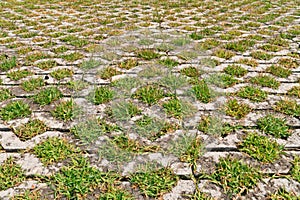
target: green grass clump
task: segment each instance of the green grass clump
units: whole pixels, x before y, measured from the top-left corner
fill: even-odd
[[[96,105],[97,105],[101,104],[106,103],[113,99],[114,95],[115,94],[113,90],[112,90],[107,86],[102,86],[98,87],[93,91],[89,94],[88,99],[93,103]]]
[[[45,85],[45,83],[43,79],[44,78],[38,77],[40,78],[32,78],[23,82],[22,82],[21,86],[23,90],[28,91],[26,92],[32,91],[36,89],[40,88]]]
[[[188,68],[184,68],[180,70],[180,73],[185,75],[189,77],[199,77],[201,74],[199,70],[195,67],[186,67]]]
[[[255,41],[251,40],[242,40],[235,42],[231,42],[227,43],[224,45],[225,49],[230,50],[232,50],[238,52],[245,52],[248,48],[253,46],[255,43]]]
[[[297,155],[294,159],[294,161],[292,163],[292,167],[290,173],[293,178],[294,179],[299,182],[300,182],[300,157],[298,156]]]
[[[218,60],[210,58],[204,58],[200,60],[200,64],[206,67],[209,67],[213,68],[219,65],[220,63]]]
[[[216,74],[212,74],[207,78],[205,80],[207,83],[215,85],[218,87],[223,88],[227,88],[232,86],[239,82],[238,81],[238,80],[233,77],[232,75],[218,73]]]
[[[279,65],[289,69],[297,68],[299,66],[299,62],[298,64],[297,60],[292,59],[288,58],[280,58],[278,61],[278,63]]]
[[[21,141],[25,141],[32,138],[37,135],[44,133],[47,129],[47,126],[41,121],[37,119],[35,119],[27,122],[27,123],[20,126],[14,129],[13,130],[13,131],[18,137]]]
[[[158,198],[164,194],[165,193],[171,190],[176,184],[178,180],[177,176],[173,174],[172,170],[168,168],[163,168],[154,170],[153,168],[149,167],[143,167],[146,169],[141,169],[140,172],[131,175],[130,178],[130,183],[139,188],[140,192],[147,197]]]
[[[211,116],[205,116],[203,117],[202,117],[198,125],[197,129],[200,131],[201,131],[206,134],[222,136],[223,137],[237,130],[243,128],[240,126],[234,126],[228,123],[224,123],[220,118]]]
[[[71,143],[70,145],[66,139],[57,138],[55,137],[53,138],[49,138],[43,142],[39,144],[36,145],[33,149],[33,151],[41,161],[44,165],[48,165],[53,164],[57,162],[59,162],[71,157],[72,156],[76,156],[74,155],[80,151],[74,147]]]
[[[254,59],[265,60],[269,60],[274,57],[273,55],[266,53],[268,52],[258,51],[254,51],[250,54]]]
[[[266,75],[257,75],[259,76],[252,77],[250,80],[251,83],[259,85],[263,87],[267,87],[271,88],[276,89],[280,86],[280,82],[278,81],[274,78],[270,76]]]
[[[144,145],[137,141],[129,138],[127,135],[123,134],[120,135],[116,136],[115,136],[112,141],[114,144],[125,151],[127,151],[137,153],[153,152],[157,152],[159,150],[159,146],[155,146],[155,145],[148,146]]]
[[[237,118],[235,119],[240,119],[244,117],[249,113],[250,113],[252,109],[251,109],[249,105],[237,102],[239,101],[235,99],[231,99],[227,101],[225,105],[225,111],[226,115],[228,115]]]
[[[268,137],[259,135],[256,133],[249,133],[244,139],[238,146],[239,150],[246,153],[255,159],[261,162],[266,163],[272,163],[276,161],[280,156],[283,152],[284,146],[279,144],[275,141],[270,140]]]
[[[128,70],[134,67],[138,66],[138,61],[135,59],[128,59],[118,64],[118,67],[122,69],[126,69]]]
[[[50,177],[49,183],[50,187],[55,189],[56,198],[61,199],[85,199],[85,198],[89,192],[98,187],[99,189],[102,184],[104,188],[108,183],[114,183],[118,177],[109,173],[106,174],[91,166],[85,157],[80,157],[72,160],[72,164],[69,166],[65,166],[61,168],[59,172]]]
[[[298,196],[293,192],[288,192],[284,189],[281,189],[281,188],[273,194],[270,194],[267,198],[267,199],[274,200],[296,200],[300,199],[300,196]]]
[[[141,114],[141,110],[135,104],[130,101],[122,101],[120,102],[114,102],[110,109],[109,110],[109,115],[111,115],[114,119],[123,121],[124,120],[126,121],[139,114]]]
[[[281,100],[276,103],[274,107],[274,110],[288,115],[293,116],[299,117],[300,115],[300,107],[295,100],[291,100],[285,99],[287,100]]]
[[[66,87],[72,90],[72,91],[76,91],[77,92],[86,88],[89,86],[89,83],[86,82],[81,80],[72,80],[68,82],[67,83]]]
[[[189,102],[183,101],[175,97],[162,104],[163,107],[165,111],[169,116],[174,117],[180,119],[193,115],[196,110],[196,108],[191,104]]]
[[[167,75],[162,77],[159,82],[165,87],[169,89],[175,93],[176,93],[177,88],[178,89],[189,85],[189,81],[188,78],[182,75],[177,75],[173,73],[168,73]]]
[[[258,119],[257,123],[258,129],[260,129],[263,133],[271,135],[277,138],[281,138],[285,139],[291,135],[291,132],[288,125],[287,125],[285,120],[283,119],[277,118],[272,115],[268,115],[264,117]]]
[[[17,62],[16,57],[11,57],[13,58],[7,58],[1,61],[0,64],[0,70],[3,71],[7,71],[17,66]]]
[[[57,100],[61,98],[63,96],[61,91],[56,87],[50,87],[41,91],[37,94],[34,97],[33,95],[34,102],[40,104],[42,106],[51,104],[52,102]]]
[[[74,73],[71,69],[66,69],[66,68],[64,69],[59,69],[51,72],[50,75],[57,80],[61,80],[67,77],[71,77]]]
[[[53,111],[51,111],[52,116],[58,119],[65,121],[73,120],[76,117],[81,113],[80,109],[76,103],[75,103],[72,98],[71,100],[63,101],[59,104],[56,107]]]
[[[40,191],[32,191],[29,189],[27,190],[26,190],[20,194],[14,196],[9,200],[40,200],[42,197]]]
[[[135,121],[136,128],[135,128],[138,134],[152,141],[154,141],[164,135],[171,132],[175,131],[178,127],[178,125],[169,123],[170,122],[165,122],[162,120],[155,118],[147,116],[143,116],[143,117]]]
[[[97,74],[100,78],[106,80],[112,78],[114,76],[122,74],[123,73],[119,71],[114,67],[113,67],[110,66],[106,67],[98,71]]]
[[[74,52],[74,53],[65,54],[60,56],[60,58],[61,58],[69,62],[73,62],[80,59],[84,58],[84,55],[78,52]]]
[[[20,165],[16,164],[13,158],[11,157],[10,157],[4,161],[0,166],[0,191],[5,190],[9,188],[13,187],[19,184],[26,179],[23,171]]]
[[[212,101],[215,96],[215,94],[211,90],[207,84],[203,79],[193,86],[192,87],[192,91],[196,98],[203,103],[208,103]]]
[[[145,50],[141,50],[137,51],[137,55],[138,57],[143,59],[146,60],[150,60],[155,59],[160,57],[160,54],[156,53],[154,50],[148,49],[143,49]]]
[[[200,40],[204,38],[204,35],[200,34],[202,33],[192,32],[194,33],[190,34],[190,38],[194,40]]]
[[[289,94],[287,95],[298,97],[296,98],[300,98],[300,86],[296,86],[292,87],[290,90],[289,89],[287,93]]]
[[[254,102],[261,102],[265,100],[266,100],[267,96],[268,96],[267,92],[263,91],[259,88],[251,86],[246,86],[242,88],[237,92],[236,93],[237,96],[242,98],[246,98]]]
[[[256,186],[262,177],[261,173],[256,169],[251,167],[236,159],[228,158],[221,158],[217,164],[216,165],[216,169],[214,173],[210,176],[213,182],[214,182],[221,186],[226,194],[233,195],[243,194],[248,192],[248,191]]]
[[[11,98],[14,97],[14,96],[9,89],[5,88],[3,89],[1,89],[0,92],[0,102],[2,102],[3,101]]]
[[[7,121],[14,119],[25,117],[28,117],[31,113],[30,106],[27,104],[20,100],[21,101],[14,101],[9,103],[5,106],[0,109],[0,115],[2,119],[2,120]]]
[[[249,59],[246,58],[238,60],[238,63],[247,65],[253,67],[257,67],[258,66],[258,62],[254,59]]]
[[[247,70],[242,67],[239,65],[228,65],[223,71],[227,74],[238,77],[238,78],[243,77],[246,73],[247,75]]]
[[[15,71],[12,71],[8,73],[7,72],[7,77],[11,79],[12,80],[17,81],[28,76],[34,74],[30,71],[26,70],[19,70]]]
[[[199,43],[199,48],[204,50],[208,50],[218,46],[220,43],[221,42],[215,39],[207,39],[203,42]]]
[[[213,55],[218,57],[226,59],[226,60],[231,58],[236,55],[235,54],[235,53],[229,50],[223,49],[218,49],[214,51]]]
[[[156,103],[162,98],[166,96],[166,95],[163,89],[156,85],[146,85],[148,86],[141,87],[138,89],[136,91],[133,95],[133,97],[140,100],[145,103],[149,105],[152,105]]]
[[[95,68],[99,66],[100,66],[101,62],[97,60],[91,58],[88,60],[86,60],[81,63],[79,67],[82,69],[87,70]]]
[[[158,61],[159,63],[160,64],[161,64],[169,68],[172,68],[180,64],[179,63],[179,62],[176,61],[168,57],[164,59]]]
[[[272,65],[266,69],[266,72],[268,72],[275,76],[282,78],[286,78],[292,74],[292,71],[289,69],[284,68],[278,65]]]
[[[41,69],[46,70],[53,68],[57,66],[57,62],[54,60],[46,60],[48,61],[44,61],[37,63],[37,67]]]
[[[203,152],[204,146],[202,139],[200,137],[188,136],[184,135],[173,141],[172,142],[168,151],[178,157],[179,157],[180,161],[189,163],[194,167],[196,167],[196,163],[198,159]]]

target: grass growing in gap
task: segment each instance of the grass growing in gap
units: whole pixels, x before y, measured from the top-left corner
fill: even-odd
[[[212,101],[216,94],[212,91],[204,80],[200,80],[202,81],[198,81],[198,83],[193,86],[192,87],[192,92],[195,96],[197,99],[203,103],[208,103]]]
[[[168,57],[164,59],[158,61],[159,63],[160,64],[161,64],[169,68],[172,68],[179,65],[179,61],[178,63],[177,61],[172,59]]]
[[[240,119],[244,117],[249,113],[250,113],[252,109],[251,109],[249,105],[237,102],[239,101],[235,99],[231,99],[227,101],[225,105],[225,111],[226,115],[228,115],[237,118],[235,119]]]
[[[103,159],[104,158],[110,162],[112,162],[118,164],[131,161],[135,155],[134,153],[129,151],[125,151],[116,145],[110,140],[108,141],[106,141],[106,143],[101,145],[98,150],[98,153],[99,159]]]
[[[17,60],[15,56],[11,58],[7,58],[1,61],[0,64],[0,70],[5,72],[6,71],[7,71],[17,66]]]
[[[105,68],[98,71],[97,74],[100,78],[106,80],[112,78],[114,76],[122,74],[122,72],[118,71],[115,67],[107,66],[109,67],[105,67]]]
[[[236,55],[235,54],[235,53],[229,50],[223,49],[216,49],[213,54],[215,56],[226,59],[226,60],[231,58]]]
[[[110,109],[106,112],[109,112],[109,116],[110,114],[114,119],[124,121],[125,119],[125,121],[130,119],[134,116],[141,114],[141,110],[135,104],[130,101],[122,101],[120,102],[114,102]]]
[[[189,85],[189,81],[188,78],[182,75],[176,75],[172,73],[168,73],[167,75],[161,78],[160,83],[161,84],[165,87],[166,87],[175,93],[176,93],[176,90],[182,87],[188,86]]]
[[[288,95],[293,96],[300,98],[300,86],[296,86],[292,87],[289,91],[288,89],[288,93],[287,91]]]
[[[241,41],[227,43],[224,45],[225,49],[230,50],[232,50],[238,52],[245,52],[248,48],[253,46],[255,43],[255,41],[251,40],[239,40]]]
[[[300,157],[298,156],[296,156],[293,161],[292,163],[292,167],[290,173],[293,178],[294,179],[299,182],[300,182]]]
[[[246,98],[254,102],[262,102],[266,99],[268,95],[267,92],[264,91],[259,88],[251,86],[246,86],[242,88],[237,92],[236,93],[237,96],[242,98]]]
[[[151,166],[147,166],[142,168],[137,173],[133,174],[131,174],[130,179],[130,183],[139,188],[140,192],[147,197],[158,198],[164,194],[165,193],[170,191],[176,184],[178,180],[177,176],[173,174],[172,170],[168,168],[155,169],[155,167]]]
[[[7,121],[14,119],[25,117],[28,117],[31,113],[30,106],[22,101],[20,100],[18,101],[13,101],[9,103],[5,106],[0,109],[0,115],[2,119],[2,120]]]
[[[261,179],[262,177],[261,173],[256,169],[251,167],[236,159],[230,158],[220,158],[219,162],[216,165],[216,169],[215,171],[210,177],[213,182],[221,186],[226,194],[233,195],[243,194],[248,192],[248,191],[256,186]]]
[[[130,95],[133,88],[137,88],[138,86],[142,85],[142,81],[135,77],[124,77],[126,78],[119,79],[111,83],[111,86],[115,87],[117,90],[118,91],[124,92],[125,94]]]
[[[85,57],[84,56],[84,55],[78,52],[72,52],[74,53],[70,53],[62,55],[59,57],[69,62],[73,62],[77,60],[79,60]]]
[[[34,97],[33,95],[34,102],[40,104],[42,106],[51,104],[52,102],[57,100],[61,98],[63,96],[61,91],[56,87],[50,87],[41,91],[37,94]]]
[[[56,107],[53,111],[51,111],[52,116],[58,119],[65,121],[69,121],[75,119],[81,112],[79,106],[72,100],[74,99],[69,99],[71,100],[63,101],[59,104]]]
[[[8,78],[10,78],[12,80],[17,81],[28,76],[34,74],[30,71],[26,70],[16,70],[18,71],[13,71],[6,74]]]
[[[224,123],[219,117],[209,116],[206,116],[202,117],[198,125],[197,129],[200,131],[201,131],[206,134],[216,135],[224,137],[225,136],[237,130],[243,128],[240,126],[234,126],[228,123]]]
[[[285,120],[280,118],[277,118],[272,115],[269,114],[268,116],[262,117],[258,119],[256,124],[257,124],[259,131],[260,129],[263,133],[271,135],[277,138],[281,138],[284,139],[288,138],[291,134],[291,132],[288,125],[287,125]]]
[[[180,119],[193,115],[196,110],[196,109],[193,105],[188,102],[179,99],[175,97],[162,104],[163,107],[165,111],[169,116],[174,117]]]
[[[255,68],[256,67],[258,66],[258,62],[256,60],[252,59],[243,58],[243,59],[238,60],[238,63],[247,65]]]
[[[266,53],[268,52],[258,51],[253,51],[252,53],[251,51],[251,55],[250,53],[251,57],[253,57],[254,59],[265,60],[269,60],[274,57],[273,55]]]
[[[216,85],[218,87],[223,88],[227,88],[232,86],[239,82],[237,81],[239,80],[235,79],[232,75],[217,73],[219,74],[212,74],[207,78],[205,78],[205,80],[207,83]]]
[[[13,131],[18,137],[21,141],[25,141],[32,138],[37,135],[44,133],[47,129],[47,127],[43,122],[38,119],[28,121],[26,124],[21,125],[18,127],[13,129]]]
[[[213,68],[219,65],[220,63],[218,60],[210,58],[204,58],[200,60],[200,64],[206,67],[209,67]]]
[[[77,92],[84,89],[88,87],[89,85],[88,83],[81,80],[72,80],[66,83],[68,84],[66,85],[67,87],[68,88],[74,91],[78,91]]]
[[[267,199],[274,200],[285,200],[283,199],[290,200],[298,200],[300,197],[300,196],[298,196],[293,192],[288,192],[284,189],[281,188],[273,194],[270,194],[267,198]]]
[[[136,52],[138,57],[143,59],[146,60],[150,60],[155,59],[160,57],[160,54],[156,53],[154,50],[148,49],[143,49],[145,50],[140,50]]]
[[[138,66],[138,61],[135,59],[128,59],[118,64],[118,67],[122,69],[126,69],[128,70],[134,67]]]
[[[295,60],[288,58],[281,58],[278,60],[278,64],[286,68],[290,69],[297,68],[299,65],[299,63]]]
[[[59,172],[50,177],[49,183],[52,189],[53,187],[58,199],[62,198],[73,199],[84,199],[89,192],[98,187],[103,186],[109,183],[114,183],[118,178],[118,176],[108,173],[106,174],[91,166],[85,157],[80,157],[72,160],[72,164],[69,166],[65,166],[61,168]]]
[[[40,192],[38,191],[33,191],[29,189],[28,190],[24,190],[26,191],[21,193],[22,194],[18,194],[12,197],[10,200],[40,200],[42,198]]]
[[[55,138],[49,138],[43,142],[39,144],[36,145],[33,149],[33,151],[41,161],[44,165],[50,165],[64,160],[71,157],[71,156],[75,156],[76,153],[79,153],[79,149],[77,149],[65,139],[58,138],[54,137]]]
[[[244,139],[241,143],[238,144],[238,146],[239,150],[245,153],[246,153],[255,159],[261,162],[266,163],[272,163],[276,161],[280,156],[283,152],[284,146],[279,144],[275,141],[270,140],[268,137],[259,135],[256,133],[249,133]]]
[[[180,73],[185,75],[189,77],[199,77],[201,74],[199,70],[195,67],[187,67],[182,69],[181,68]]]
[[[247,74],[248,71],[239,65],[228,65],[223,71],[227,74],[232,75],[230,76],[235,76],[239,78],[245,76],[243,75]]]
[[[267,87],[275,89],[278,89],[279,85],[280,87],[280,82],[278,81],[274,78],[268,75],[257,75],[259,76],[252,77],[250,80],[251,83],[259,85],[263,87]]]
[[[81,122],[77,124],[73,127],[71,129],[71,133],[75,135],[76,137],[80,139],[84,142],[87,143],[95,141],[97,138],[107,133],[110,133],[114,131],[119,131],[122,129],[121,128],[115,125],[109,124],[104,120],[96,118],[88,118],[90,119],[86,119]]]
[[[137,153],[152,152],[156,152],[159,150],[159,146],[152,145],[148,146],[144,145],[139,142],[129,138],[127,135],[123,134],[120,135],[116,136],[115,136],[112,141],[113,143],[121,149],[125,150],[126,151]]]
[[[178,157],[179,157],[180,161],[189,163],[190,164],[194,167],[196,167],[196,163],[198,159],[203,152],[204,145],[202,140],[200,137],[188,136],[184,135],[173,141],[172,141],[171,145],[168,151]]]
[[[0,102],[1,102],[8,99],[15,97],[14,96],[9,89],[5,88],[2,88],[0,91]]]
[[[5,190],[9,188],[13,187],[19,184],[23,181],[25,180],[25,176],[20,165],[16,164],[13,158],[11,157],[10,157],[4,161],[4,162],[0,164],[0,183],[1,181],[0,187],[0,191]]]
[[[135,125],[136,125],[135,129],[139,135],[143,136],[152,141],[154,141],[164,135],[171,132],[175,131],[175,130],[180,127],[176,124],[172,124],[168,122],[144,115],[143,117],[135,121]]]
[[[266,72],[268,72],[275,76],[282,78],[286,78],[292,74],[292,71],[289,69],[284,68],[278,65],[272,65],[266,69]]]
[[[287,99],[285,100],[281,100],[276,103],[274,107],[274,110],[288,115],[293,116],[299,117],[300,115],[300,107],[295,100],[291,100]]]
[[[46,60],[48,61],[44,61],[37,63],[37,67],[41,69],[46,70],[53,68],[57,66],[57,62],[54,60]]]
[[[141,87],[138,89],[136,91],[133,95],[133,99],[134,98],[138,99],[145,103],[149,105],[152,105],[156,103],[162,98],[166,96],[166,95],[163,89],[162,89],[157,85],[146,85],[148,86]]]
[[[28,91],[26,92],[32,91],[36,89],[40,88],[45,85],[45,83],[43,79],[44,78],[39,77],[37,78],[32,78],[23,82],[22,82],[21,86],[23,90]]]
[[[66,69],[59,69],[51,72],[50,75],[57,80],[61,80],[65,78],[70,77],[75,73],[70,69],[64,68]]]
[[[115,94],[113,90],[112,90],[107,86],[102,86],[98,87],[93,91],[89,94],[88,99],[93,103],[96,105],[97,105],[109,102],[110,101],[113,99],[114,95]]]

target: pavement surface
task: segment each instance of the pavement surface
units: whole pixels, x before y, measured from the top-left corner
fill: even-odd
[[[9,180],[18,180],[16,176],[0,167],[0,199],[25,199],[24,192],[32,199],[101,199],[94,188],[83,194],[71,197],[57,192],[45,177],[52,177],[60,173],[62,168],[70,164],[68,158],[51,161],[51,156],[41,155],[35,148],[52,138],[61,138],[69,144],[80,148],[80,154],[87,158],[91,166],[102,172],[115,171],[121,176],[119,186],[130,193],[133,199],[274,199],[277,193],[281,199],[286,199],[277,192],[282,189],[299,200],[300,190],[300,161],[296,161],[300,153],[300,18],[300,1],[286,1],[229,0],[223,1],[94,1],[0,1],[0,91],[8,89],[10,97],[0,94],[0,163],[2,167],[12,157],[13,163],[10,167],[19,166],[24,178],[9,185]],[[247,186],[238,193],[230,193],[226,182],[214,181],[207,177],[216,171],[219,161],[224,158],[237,160],[259,170],[262,175],[254,186]],[[132,182],[132,176],[140,165],[146,165],[153,162],[163,168],[169,168],[178,179],[170,188],[153,196],[144,194],[141,188]],[[240,148],[246,136],[254,132],[282,146],[282,151],[273,161],[261,161]],[[258,125],[259,119],[269,115],[282,119],[288,128],[288,137],[276,136]],[[147,146],[148,150],[132,150],[113,147],[113,140],[123,134],[136,144]],[[37,102],[37,94],[49,87],[56,87],[62,94],[45,104]],[[232,116],[224,106],[233,98],[239,102],[234,111],[246,109],[241,104],[249,105],[250,110],[241,117]],[[185,159],[181,148],[189,148],[192,138],[201,138],[201,148],[194,148],[197,158]],[[42,131],[30,130],[28,137],[17,131],[33,120],[40,120],[46,127]],[[255,101],[256,92],[244,96],[236,94],[246,86],[255,86],[266,95],[260,100]],[[109,100],[96,102],[98,86],[108,88],[114,93]],[[54,113],[58,106],[71,99],[73,102],[71,112],[65,111],[63,117],[59,118]],[[30,114],[16,115],[22,111],[20,107],[6,109],[9,103],[22,101],[30,107]],[[227,66],[238,66],[246,70],[244,74],[224,78]],[[145,97],[139,92],[148,86],[158,89],[164,94],[154,97]],[[39,78],[42,83],[37,89],[29,91],[26,81]],[[146,116],[157,120],[141,128],[138,124]],[[252,80],[264,76],[274,78],[265,85]],[[214,117],[216,122],[206,122],[206,130],[198,127],[207,116]],[[204,79],[208,90],[200,89],[198,97],[194,89]],[[169,105],[174,111],[167,111],[167,104],[173,99],[182,101],[179,108],[177,103]],[[12,72],[29,72],[19,79]],[[101,125],[93,126],[93,118],[102,119]],[[16,64],[11,67],[5,63],[16,57]],[[226,133],[223,128],[227,122],[232,128]],[[129,103],[136,105],[140,111],[135,113]],[[100,91],[101,98],[106,98],[105,91]],[[283,101],[292,103],[279,107]],[[51,147],[44,147],[47,151],[52,152]],[[259,154],[272,154],[271,150]],[[272,66],[282,67],[271,71]],[[5,118],[14,114],[18,117]],[[122,197],[106,199],[127,199]],[[46,94],[43,98],[53,98]],[[62,68],[68,73],[65,77]],[[269,121],[270,127],[276,127]],[[74,110],[79,106],[80,112]],[[204,97],[207,92],[209,97]]]

